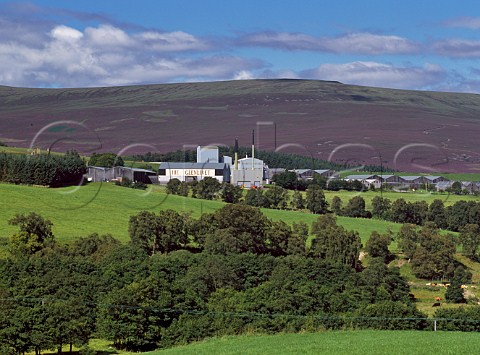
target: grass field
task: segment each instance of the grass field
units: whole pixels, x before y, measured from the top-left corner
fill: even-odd
[[[409,331],[333,331],[329,332],[295,334],[257,335],[219,338],[161,351],[150,352],[149,355],[186,354],[316,354],[333,355],[346,354],[394,354],[398,355],[423,354],[477,354],[480,346],[480,335],[476,333]]]
[[[350,198],[358,195],[365,199],[367,209],[371,210],[372,206],[371,201],[376,196],[382,196],[391,200],[392,202],[398,199],[402,198],[410,202],[425,201],[429,204],[436,199],[442,200],[446,206],[451,205],[460,200],[471,201],[480,201],[480,197],[471,195],[455,195],[446,193],[428,192],[417,191],[415,192],[399,192],[385,191],[382,193],[379,191],[366,191],[361,193],[341,190],[343,191],[324,191],[327,201],[331,202],[334,196],[340,197],[344,207]]]
[[[188,198],[165,194],[163,188],[156,186],[151,186],[145,191],[124,188],[108,183],[93,183],[86,186],[54,189],[40,187],[5,184],[0,184],[0,195],[2,199],[0,206],[0,236],[7,236],[17,231],[16,227],[8,225],[7,221],[18,213],[26,213],[34,211],[51,220],[54,225],[54,233],[59,241],[67,241],[96,232],[102,234],[109,233],[122,241],[128,241],[128,223],[129,217],[143,210],[157,211],[161,209],[172,209],[189,213],[194,217],[198,217],[203,213],[213,212],[223,206],[224,202]],[[384,221],[339,217],[337,221],[347,229],[358,231],[364,244],[372,231],[385,232],[389,228],[394,231],[398,230],[400,225]],[[303,221],[310,225],[318,216],[303,212],[284,211],[267,209],[263,209],[264,214],[273,220],[282,220],[289,224],[294,222]]]

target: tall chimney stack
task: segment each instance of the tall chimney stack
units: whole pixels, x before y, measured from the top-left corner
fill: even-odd
[[[235,138],[235,142],[234,155],[234,170],[238,170],[238,140],[239,139]]]
[[[254,152],[255,136],[255,130],[252,130],[252,170],[254,170]]]

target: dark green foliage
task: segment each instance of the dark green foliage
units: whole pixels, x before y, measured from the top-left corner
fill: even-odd
[[[302,193],[300,191],[296,190],[297,191],[294,191],[291,201],[290,200],[290,205],[293,210],[301,210],[305,208],[305,200]]]
[[[454,266],[455,262],[453,256],[455,252],[455,246],[450,237],[444,236],[430,226],[423,227],[419,237],[420,244],[416,248],[411,260],[412,270],[416,277],[427,279],[439,279],[452,276],[455,268]]]
[[[250,206],[257,207],[263,207],[267,204],[266,203],[263,193],[263,190],[259,189],[249,189],[246,194],[245,199],[245,203]]]
[[[299,181],[295,172],[291,171],[284,171],[273,176],[272,180],[276,185],[286,189],[295,190],[293,189],[301,190],[305,190],[306,186],[306,185],[303,181]]]
[[[446,222],[449,230],[455,231],[459,231],[461,227],[462,227],[469,223],[469,213],[470,205],[465,201],[458,201],[454,204],[446,208],[447,221]]]
[[[315,185],[310,185],[307,190],[306,199],[306,206],[312,213],[317,214],[324,214],[328,212],[328,203],[323,192],[319,186]]]
[[[194,193],[195,197],[208,200],[214,200],[218,193],[219,193],[222,186],[218,180],[214,178],[210,177],[206,177],[198,182],[193,188],[195,192]]]
[[[400,329],[404,330],[411,329],[421,330],[426,328],[427,324],[427,316],[416,309],[414,305],[391,301],[384,301],[367,306],[356,313],[356,316],[360,319],[355,320],[355,324],[361,328],[378,329],[387,330]]]
[[[169,181],[166,185],[166,193],[168,194],[172,194],[177,195],[178,193],[181,182],[179,179],[175,178],[174,178],[170,180]]]
[[[452,331],[475,332],[480,332],[480,307],[460,307],[458,308],[439,308],[436,312],[434,316],[437,320],[437,329],[444,331]]]
[[[445,209],[443,202],[443,201],[436,199],[430,204],[427,214],[427,220],[435,223],[437,227],[443,229],[447,228],[447,223]]]
[[[19,226],[19,232],[15,234],[11,237],[11,252],[14,254],[19,256],[24,255],[29,255],[33,254],[49,245],[54,244],[54,237],[52,231],[52,222],[33,212],[32,212],[27,215],[17,215],[8,221],[10,225]]]
[[[447,290],[445,294],[445,300],[450,303],[465,303],[466,301],[463,290],[461,286],[467,283],[471,282],[471,277],[472,277],[471,273],[465,271],[465,270],[462,266],[458,266],[454,272],[453,278],[451,279],[451,283]]]
[[[339,196],[334,196],[332,200],[331,205],[332,212],[336,214],[337,215],[342,215],[342,201]]]
[[[403,252],[408,259],[412,258],[414,254],[418,244],[419,240],[419,235],[417,231],[417,226],[410,224],[404,224],[401,228],[397,235],[398,246]]]
[[[342,215],[350,217],[372,218],[371,217],[371,213],[365,209],[365,200],[360,196],[355,196],[349,200],[348,204],[344,207],[342,211]]]
[[[379,196],[375,196],[372,200],[372,216],[375,218],[389,220],[391,216],[390,217],[391,201],[387,198],[383,198]]]
[[[289,198],[288,191],[280,186],[273,186],[265,190],[264,196],[264,207],[268,208],[279,209],[284,209],[288,206]]]
[[[132,243],[139,246],[152,255],[158,252],[162,253],[180,249],[188,241],[186,229],[187,221],[186,216],[182,216],[178,212],[171,210],[162,210],[157,216],[152,212],[144,211],[135,216],[131,217],[129,223],[129,232]]]
[[[124,166],[124,162],[122,158],[114,153],[93,153],[88,162],[90,166],[106,167],[109,168],[117,166]]]
[[[77,153],[73,151],[69,151],[64,155],[43,154],[35,155],[10,154],[0,153],[0,181],[18,184],[30,184],[55,187],[58,186],[77,184],[81,181],[83,175],[86,171],[86,167],[84,162]]]
[[[391,242],[391,235],[387,234],[382,235],[375,231],[373,231],[371,235],[366,244],[365,250],[371,257],[375,258],[379,258],[385,262],[389,260],[391,254],[389,250],[389,246]]]
[[[463,253],[468,257],[473,260],[478,260],[478,249],[480,245],[480,226],[477,224],[468,224],[460,228],[460,232],[459,239],[462,245],[463,249]]]
[[[224,202],[231,203],[238,203],[240,200],[242,196],[242,190],[240,186],[236,186],[226,182],[225,182],[221,184],[221,197]]]
[[[360,238],[357,232],[351,231],[347,231],[342,227],[337,225],[333,215],[322,215],[312,225],[312,233],[314,236],[311,247],[311,253],[316,257],[331,262],[344,264],[356,269],[360,265],[358,258],[362,246]]]

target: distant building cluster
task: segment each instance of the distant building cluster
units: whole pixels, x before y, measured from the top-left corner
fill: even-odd
[[[139,181],[144,183],[167,184],[170,180],[175,179],[186,182],[199,181],[207,177],[215,178],[221,183],[225,182],[245,188],[259,188],[269,183],[275,175],[288,171],[296,173],[298,179],[310,181],[317,174],[331,180],[340,179],[333,170],[323,169],[298,169],[288,170],[284,168],[269,168],[264,161],[254,157],[254,147],[252,144],[252,152],[250,157],[238,158],[238,152],[234,157],[226,156],[220,157],[218,146],[197,146],[197,162],[157,162],[160,168],[156,171],[144,169],[121,167],[106,168],[102,167],[88,166],[86,176],[89,181],[115,181],[127,178],[133,181]],[[425,189],[443,191],[450,190],[455,182],[441,176],[425,175],[359,174],[357,175],[349,175],[342,179],[349,182],[359,181],[367,188],[389,188],[398,190],[415,189]],[[480,182],[459,181],[461,189],[472,193],[480,191]],[[238,142],[236,142],[236,153],[238,150]]]

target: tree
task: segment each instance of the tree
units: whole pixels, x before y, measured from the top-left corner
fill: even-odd
[[[89,165],[92,166],[107,167],[124,166],[124,162],[122,158],[114,153],[100,153],[102,154],[93,153],[89,160]]]
[[[298,185],[298,181],[296,173],[292,171],[284,171],[284,172],[277,174],[273,176],[272,180],[276,185],[286,189],[290,189],[291,190],[296,189]]]
[[[301,210],[305,208],[305,201],[301,192],[297,190],[294,191],[290,204],[291,208],[295,210]]]
[[[352,198],[351,198],[348,203],[345,207],[342,212],[344,216],[353,217],[371,218],[371,213],[365,210],[365,200],[360,196],[356,196]]]
[[[248,252],[259,254],[265,253],[266,247],[267,232],[270,227],[271,223],[262,213],[259,209],[247,205],[239,204],[228,204],[215,212],[215,218],[218,228],[216,233],[220,233],[219,230],[224,230],[221,235],[229,237],[232,246],[232,250],[243,253]],[[207,235],[206,245],[209,240]]]
[[[447,290],[445,294],[445,300],[450,303],[465,303],[466,301],[463,290],[462,285],[467,283],[471,281],[471,274],[466,272],[462,266],[458,266],[455,270],[451,283]]]
[[[403,198],[401,198],[394,201],[391,207],[391,217],[392,221],[399,223],[412,223],[410,204],[406,202]]]
[[[371,235],[366,244],[365,250],[371,257],[376,258],[381,258],[385,263],[390,258],[391,254],[389,250],[389,246],[391,242],[391,235],[387,234],[382,235],[375,231],[372,231]]]
[[[280,186],[272,186],[265,191],[264,195],[265,207],[269,208],[278,209],[286,209],[288,202],[288,191]]]
[[[133,243],[140,246],[151,255],[157,252],[166,253],[179,249],[188,242],[188,238],[186,230],[187,218],[185,215],[181,216],[178,212],[171,210],[163,210],[159,212],[158,216],[151,212],[143,211],[136,215],[130,217],[129,226],[129,231],[130,237]]]
[[[455,269],[455,259],[454,261],[455,246],[450,237],[441,235],[437,230],[426,224],[422,229],[419,236],[420,244],[416,249],[411,260],[412,270],[416,277],[428,279],[438,279],[452,276]]]
[[[397,235],[397,240],[398,246],[404,253],[407,258],[410,259],[413,257],[419,241],[419,237],[416,226],[412,224],[403,224],[400,230]]]
[[[387,198],[383,198],[378,196],[375,196],[372,200],[372,217],[385,220],[389,220],[390,218],[391,201]]]
[[[306,206],[312,213],[317,214],[323,214],[327,213],[328,209],[328,204],[325,197],[323,190],[316,185],[310,185],[307,190],[306,201]]]
[[[245,198],[245,203],[250,206],[257,207],[264,207],[266,204],[265,199],[263,195],[263,191],[260,189],[252,188],[247,191]]]
[[[337,225],[334,215],[329,214],[327,215],[319,216],[317,220],[312,225],[312,234],[315,236],[312,240],[311,251],[314,256],[336,263],[341,263],[356,268],[359,266],[359,254],[362,246],[360,237],[356,231],[347,231],[342,227]]]
[[[334,196],[332,200],[331,205],[332,212],[336,214],[337,215],[342,215],[342,201],[340,197],[336,196]]]
[[[19,226],[20,231],[11,237],[11,242],[12,252],[16,255],[31,255],[47,246],[54,243],[54,236],[52,232],[52,222],[33,212],[32,212],[27,215],[23,215],[18,214],[13,218],[9,220],[9,225]]]
[[[217,194],[220,190],[221,186],[220,182],[216,179],[211,177],[205,177],[205,178],[198,182],[198,183],[195,187],[195,196],[198,198],[209,200],[213,200]]]
[[[460,182],[456,181],[455,180],[452,185],[450,189],[449,188],[450,192],[451,192],[456,195],[460,195],[462,192],[462,186]]]
[[[439,200],[440,199],[436,199],[430,204],[426,217],[427,220],[435,223],[437,227],[443,229],[447,228],[447,223],[444,204],[443,201]]]
[[[462,245],[463,249],[463,253],[469,258],[473,260],[477,260],[478,256],[478,249],[480,245],[480,226],[477,224],[468,224],[460,228],[460,234],[459,239]]]
[[[166,190],[167,194],[172,194],[177,195],[178,193],[181,182],[179,179],[175,178],[174,178],[170,180],[169,181],[166,186]]]
[[[242,190],[240,186],[236,186],[229,183],[224,182],[222,183],[221,192],[221,196],[223,201],[229,203],[238,203],[240,200],[242,196]]]

